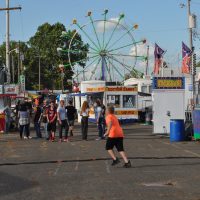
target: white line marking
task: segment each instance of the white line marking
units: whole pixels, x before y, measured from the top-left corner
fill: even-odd
[[[75,171],[78,171],[79,165],[79,158],[77,156],[77,161],[75,167]]]
[[[59,170],[61,166],[61,164],[58,164],[58,165],[54,173],[54,177],[55,176],[57,175]]]
[[[109,164],[107,160],[105,162],[106,166],[106,170],[109,175],[111,171],[110,170]]]
[[[150,144],[148,144],[149,147],[153,149],[153,146]]]
[[[189,150],[183,150],[187,153],[189,153],[195,156],[200,157],[200,154],[193,152]]]

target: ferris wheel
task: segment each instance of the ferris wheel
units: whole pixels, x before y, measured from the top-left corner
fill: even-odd
[[[94,20],[91,11],[88,12],[86,17],[89,18],[89,22],[87,24],[81,25],[79,23],[75,18],[72,25],[76,30],[71,38],[68,48],[68,58],[71,68],[74,72],[75,76],[74,77],[82,76],[82,80],[94,80],[117,81],[121,81],[125,79],[125,75],[129,74],[142,75],[139,71],[135,69],[137,60],[139,59],[143,60],[146,58],[142,55],[137,55],[137,45],[141,44],[146,42],[146,40],[135,41],[133,34],[138,27],[138,25],[136,24],[130,27],[126,25],[124,21],[125,15],[121,14],[116,18],[112,18],[108,19],[108,10],[105,10],[103,14],[103,19]],[[77,34],[80,34],[84,42],[84,43],[88,44],[88,48],[87,52],[81,52],[80,48],[77,52],[82,53],[86,53],[87,56],[84,59],[75,61],[77,63],[72,62],[72,56],[74,52],[73,44]],[[79,65],[80,61],[86,63],[83,69]]]

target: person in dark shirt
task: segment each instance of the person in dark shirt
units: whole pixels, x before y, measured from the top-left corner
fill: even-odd
[[[18,115],[20,108],[20,101],[18,101],[15,108],[16,114],[16,129],[20,128],[19,127],[19,116],[18,118],[19,113]]]
[[[34,118],[34,125],[36,133],[36,137],[38,138],[42,138],[41,129],[40,130],[40,125],[42,114],[42,110],[39,105],[36,105],[35,109],[34,107],[34,115],[35,113]]]
[[[54,142],[55,140],[56,125],[57,119],[57,110],[55,105],[53,101],[50,104],[49,108],[47,110],[47,120],[48,124],[47,129],[49,133],[50,139],[50,141]]]
[[[74,123],[77,111],[76,110],[74,106],[73,107],[73,103],[71,100],[68,102],[68,106],[66,106],[67,113],[67,117],[69,125],[70,136],[73,136]]]

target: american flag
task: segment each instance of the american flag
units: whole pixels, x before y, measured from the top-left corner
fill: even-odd
[[[186,43],[182,42],[182,73],[189,74],[190,72],[191,56],[192,52],[190,48],[186,45],[184,44]]]
[[[159,70],[162,64],[162,57],[165,51],[162,49],[155,43],[154,58],[155,58],[154,65],[154,75],[158,75],[159,74]]]

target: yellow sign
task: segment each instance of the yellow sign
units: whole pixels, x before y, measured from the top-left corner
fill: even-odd
[[[86,91],[89,92],[104,92],[105,91],[105,87],[100,87],[98,88],[87,88]]]
[[[161,80],[161,79],[157,81],[157,87],[162,88],[162,87],[173,88],[178,88],[176,87],[181,88],[182,86],[182,80],[180,79],[175,80],[169,79],[165,79]]]
[[[153,82],[153,89],[184,89],[185,87],[185,81],[184,77],[154,77]]]
[[[138,115],[138,111],[136,110],[118,110],[114,112],[116,113],[114,114],[119,115]]]

